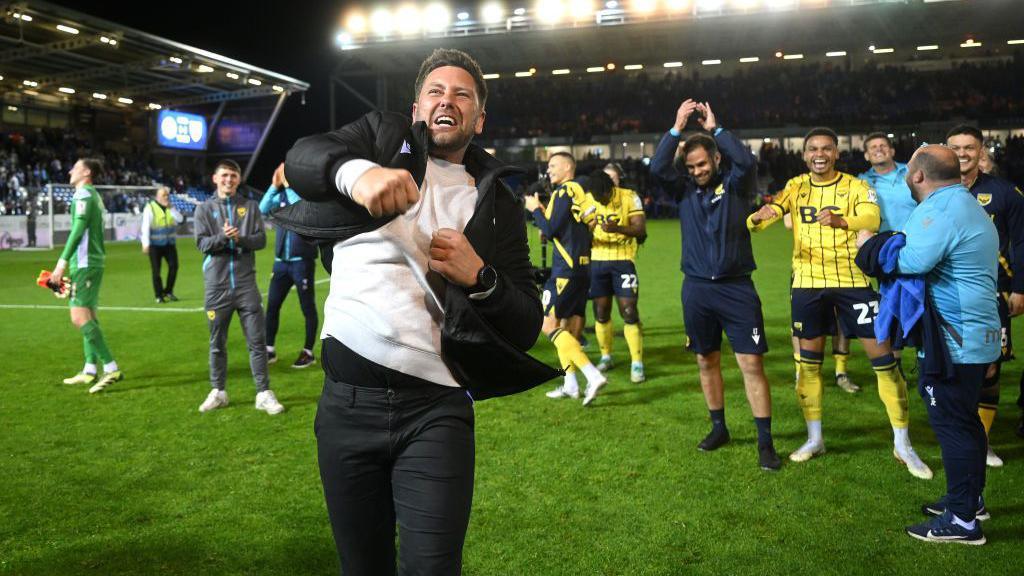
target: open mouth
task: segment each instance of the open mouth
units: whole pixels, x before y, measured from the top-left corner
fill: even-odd
[[[812,166],[816,169],[822,170],[826,168],[829,163],[825,160],[821,159],[817,159],[812,161]]]
[[[447,115],[440,115],[435,118],[433,122],[435,126],[444,126],[453,127],[457,125],[456,121],[453,116]]]

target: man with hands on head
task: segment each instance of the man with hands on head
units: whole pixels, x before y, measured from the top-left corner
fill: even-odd
[[[748,218],[748,227],[754,232],[763,230],[789,213],[793,214],[793,278],[791,298],[793,332],[800,340],[800,363],[796,390],[808,431],[808,440],[789,456],[793,462],[804,462],[825,452],[821,426],[822,388],[821,369],[825,338],[834,322],[839,321],[838,330],[857,335],[875,370],[880,398],[885,406],[894,434],[894,456],[916,477],[929,480],[933,473],[918,456],[910,443],[906,386],[888,342],[876,340],[873,327],[879,301],[868,277],[855,266],[857,231],[862,230],[876,231],[880,223],[880,214],[875,193],[865,182],[835,169],[838,156],[838,136],[831,129],[819,127],[809,131],[804,139],[804,159],[810,172],[791,179],[774,199]]]
[[[315,423],[321,479],[343,574],[396,574],[415,574],[459,574],[473,494],[475,447],[473,400],[519,392],[558,374],[525,354],[537,339],[542,314],[529,260],[524,213],[500,178],[511,171],[470,140],[484,129],[487,89],[480,67],[466,52],[438,48],[422,64],[415,83],[412,119],[395,113],[372,112],[334,132],[300,139],[288,154],[285,171],[292,188],[306,200],[274,212],[275,222],[333,247],[330,291],[324,307],[321,360],[326,376]]]
[[[778,470],[781,466],[771,435],[771,402],[769,386],[763,367],[763,355],[767,349],[761,303],[750,275],[755,270],[750,235],[745,223],[756,196],[756,160],[736,137],[720,126],[710,104],[687,99],[678,108],[673,126],[662,138],[651,160],[651,173],[678,199],[683,248],[681,267],[684,273],[681,295],[688,349],[696,354],[702,388],[713,428],[697,447],[703,451],[713,451],[731,440],[724,416],[724,384],[721,372],[721,343],[724,330],[735,353],[757,429],[759,464],[764,470]],[[688,137],[680,144],[682,133],[692,116],[702,131]]]

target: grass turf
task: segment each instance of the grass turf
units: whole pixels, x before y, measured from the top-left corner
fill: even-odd
[[[725,356],[726,406],[733,442],[715,453],[701,453],[694,448],[709,426],[693,358],[682,349],[678,226],[673,221],[655,221],[638,261],[648,381],[638,386],[628,383],[629,363],[617,316],[616,366],[609,385],[590,408],[543,397],[548,386],[513,397],[477,403],[477,486],[464,558],[466,575],[537,574],[551,575],[822,574],[1014,573],[1020,569],[1024,524],[1024,442],[1014,437],[1017,364],[1004,375],[1003,411],[992,432],[994,449],[1008,461],[1004,469],[990,469],[986,498],[994,518],[983,525],[990,544],[981,548],[925,544],[905,536],[902,526],[923,520],[917,508],[945,491],[939,451],[916,390],[911,390],[912,438],[919,453],[937,473],[932,482],[913,479],[891,456],[891,433],[869,364],[855,343],[850,376],[866,390],[853,397],[828,384],[824,398],[827,455],[771,475],[757,468],[754,428],[735,363]],[[229,408],[201,416],[196,409],[207,393],[207,329],[198,253],[187,239],[179,244],[178,304],[153,304],[147,262],[136,244],[110,244],[100,306],[147,309],[99,311],[100,322],[127,379],[97,396],[59,382],[81,368],[81,339],[57,300],[32,284],[37,273],[57,259],[55,251],[0,253],[0,341],[6,354],[0,409],[0,574],[331,574],[338,567],[318,476],[312,427],[322,376],[318,366],[301,372],[288,367],[301,346],[302,320],[294,294],[285,303],[277,344],[280,361],[271,367],[272,386],[289,411],[273,418],[252,408],[254,393],[240,329],[235,323],[229,341]],[[789,237],[781,225],[754,237],[760,270],[754,275],[763,303],[771,351],[765,359],[772,388],[776,445],[784,456],[804,441],[803,422],[794,397],[788,330]],[[271,269],[271,250],[259,253],[260,286],[265,290]],[[554,347],[540,339],[533,353],[554,364]],[[328,285],[317,285],[321,302]]]

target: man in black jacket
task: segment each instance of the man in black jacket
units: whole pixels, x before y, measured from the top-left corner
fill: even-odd
[[[333,245],[331,288],[325,307],[322,357],[326,378],[315,424],[321,475],[343,574],[395,574],[395,524],[399,526],[398,572],[402,574],[458,574],[471,505],[474,468],[473,400],[522,391],[558,374],[525,355],[538,336],[543,315],[529,262],[523,211],[499,177],[508,170],[470,140],[483,129],[486,86],[477,62],[461,51],[438,49],[423,62],[416,82],[412,124],[399,114],[371,113],[337,131],[300,140],[288,154],[285,171],[295,191],[306,200],[274,213],[279,225]]]

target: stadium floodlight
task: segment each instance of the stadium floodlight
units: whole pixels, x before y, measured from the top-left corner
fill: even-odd
[[[462,11],[463,12],[459,12],[456,16],[457,20],[461,22],[468,20],[470,18],[470,14],[468,12]]]
[[[570,74],[570,69],[556,69],[552,71],[553,76],[554,75],[563,75]]]
[[[394,24],[391,13],[388,9],[382,7],[375,10],[370,16],[370,27],[373,33],[379,36],[388,36],[392,31]]]
[[[129,105],[134,103],[134,100],[130,98],[124,97],[120,97],[116,100],[120,103]]]
[[[927,51],[938,50],[940,46],[936,45],[921,45],[916,47],[917,52],[918,51]]]
[[[590,67],[586,68],[586,72],[591,73],[595,73],[602,72],[606,71],[604,66],[597,66],[595,67]]]
[[[196,72],[201,73],[209,73],[214,71],[214,68],[205,64],[201,64],[196,68]]]
[[[619,4],[616,0],[610,0],[605,3],[605,7],[610,10],[618,8]]]
[[[405,4],[398,8],[394,19],[396,28],[399,33],[404,36],[414,35],[420,32],[422,23],[421,15],[419,10],[414,4]]]
[[[17,12],[14,12],[12,15],[13,18],[21,20],[25,22],[31,22],[33,19],[33,17],[29,15]]]
[[[521,71],[519,72],[515,72],[515,77],[520,78],[533,76],[533,72],[529,71]]]
[[[38,86],[38,82],[33,81],[29,80],[23,80],[23,85],[30,87],[36,87]]]
[[[784,61],[785,60],[794,60],[803,59],[805,55],[801,54],[787,54],[783,56]]]
[[[882,54],[893,53],[895,49],[891,48],[876,48],[873,52],[873,53],[878,54]]]
[[[496,73],[491,73],[487,74],[484,74],[483,77],[485,80],[498,79],[500,78],[500,74]]]
[[[670,62],[665,62],[663,65],[664,68],[673,68],[682,67],[683,63],[679,61],[674,61]]]
[[[718,11],[722,9],[724,4],[724,0],[696,0],[696,9],[703,12]]]
[[[484,5],[481,9],[481,21],[487,24],[493,24],[501,22],[504,18],[505,12],[503,6],[499,3],[495,2],[491,2]]]
[[[101,43],[108,43],[112,40],[109,37],[105,36],[101,36],[100,39]]]
[[[669,10],[673,12],[682,12],[690,9],[690,0],[667,0],[666,5]]]
[[[633,10],[641,14],[648,14],[653,12],[657,9],[657,4],[656,0],[633,0],[632,5]]]
[[[356,35],[360,35],[365,33],[367,28],[367,21],[365,16],[359,12],[352,13],[346,18],[344,26],[345,30],[350,33]]]
[[[176,64],[182,64],[183,60],[179,57],[171,56],[170,58],[169,56],[169,61]]]
[[[18,110],[17,106],[9,105],[7,106],[7,110],[13,112],[17,112]]]
[[[284,90],[284,88],[278,85],[273,85],[272,88],[275,92],[283,92]]]
[[[67,94],[75,94],[75,89],[68,87],[59,87],[58,90],[59,92]]]
[[[702,61],[702,65],[718,65],[722,63],[723,62],[719,59],[708,59]]]
[[[148,103],[148,108],[152,110],[158,110],[162,109],[162,105],[161,105],[157,103]]]
[[[92,98],[94,99],[101,100],[106,100],[108,95],[101,93],[96,92],[92,94]]]
[[[436,2],[427,6],[423,11],[423,20],[425,31],[437,33],[443,31],[451,24],[451,13],[448,7],[441,3]]]
[[[569,12],[574,20],[578,21],[587,19],[593,15],[594,11],[593,0],[570,0],[570,5]]]
[[[830,51],[825,53],[826,57],[843,57],[847,55],[847,51]]]
[[[1013,40],[1008,40],[1007,43],[1009,45],[1015,45],[1024,44],[1024,39],[1015,39]]]
[[[61,24],[56,25],[56,29],[63,32],[75,35],[79,34],[79,30],[73,27]]]
[[[642,70],[644,65],[640,64],[629,64],[631,65],[626,65],[625,64],[624,69],[628,71],[638,70]]]
[[[239,75],[236,73],[232,72],[228,72],[225,74],[228,78],[236,80],[239,79]]]
[[[565,6],[561,0],[539,0],[535,8],[535,12],[541,23],[552,25],[557,24],[559,20],[563,17],[565,10]]]
[[[248,78],[247,80],[248,84],[255,86],[260,86],[262,85],[262,81],[256,78]]]
[[[744,63],[748,63],[759,62],[759,57],[743,57],[739,59],[739,62]]]
[[[960,47],[965,48],[970,48],[983,46],[981,42],[978,42],[973,39],[969,39],[960,45]]]
[[[527,9],[519,7],[521,8],[516,8],[513,13],[517,16],[523,16],[526,14],[526,10]]]

